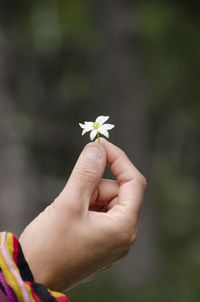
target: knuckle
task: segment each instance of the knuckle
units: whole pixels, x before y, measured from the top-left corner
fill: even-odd
[[[126,157],[127,159],[127,157],[126,153],[122,150],[120,148],[118,159],[120,161],[124,160]]]
[[[129,238],[129,245],[135,244],[133,243],[136,241],[137,235],[137,231],[135,230],[136,231],[132,232],[131,236]]]
[[[96,180],[97,176],[97,170],[93,168],[84,166],[82,165],[81,165],[77,167],[76,172],[78,176],[79,179],[82,180],[86,180],[90,182],[94,182]]]
[[[143,188],[146,189],[147,185],[147,181],[145,177],[141,174],[141,175],[138,180]]]
[[[121,157],[127,156],[126,155],[126,154],[121,148],[119,152],[119,153]]]

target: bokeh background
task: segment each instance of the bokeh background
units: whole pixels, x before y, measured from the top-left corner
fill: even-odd
[[[0,2],[0,224],[1,230],[6,229],[19,235],[27,223],[32,219],[54,199],[64,186],[80,152],[89,139],[88,134],[82,137],[78,122],[95,120],[98,115],[110,115],[109,122],[117,125],[110,133],[110,140],[123,149],[148,180],[148,187],[142,212],[138,238],[128,257],[113,266],[111,270],[102,274],[95,280],[67,292],[72,301],[103,302],[122,301],[153,302],[160,301],[167,302],[171,301],[194,302],[200,301],[200,279],[199,166],[200,154],[199,150],[200,88],[200,11],[198,1],[172,0],[127,1],[121,0],[78,0],[70,1],[8,0]]]

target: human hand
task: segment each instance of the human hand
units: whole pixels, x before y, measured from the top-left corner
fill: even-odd
[[[122,150],[104,139],[101,138],[101,144],[96,142],[87,144],[79,158],[65,187],[61,193],[52,204],[45,209],[35,220],[29,224],[20,237],[20,242],[25,256],[33,273],[35,281],[42,283],[54,290],[61,290],[68,289],[82,282],[93,278],[100,272],[108,268],[115,262],[127,254],[137,235],[138,219],[146,183],[145,179],[130,161]],[[108,164],[117,181],[111,180],[101,180],[106,164]]]

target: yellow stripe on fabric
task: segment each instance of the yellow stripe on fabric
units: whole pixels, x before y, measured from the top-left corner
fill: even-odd
[[[21,279],[21,275],[19,270],[16,264],[13,259],[14,253],[13,235],[12,233],[11,233],[7,233],[7,236],[5,245],[8,253],[12,261],[12,262],[20,277]],[[28,286],[25,282],[24,284],[26,289],[28,293],[29,298],[31,302],[35,302],[35,300],[32,295],[31,288],[30,290],[29,284]],[[15,291],[13,287],[14,293]]]
[[[21,279],[21,275],[19,270],[16,264],[13,259],[14,253],[13,235],[12,233],[11,233],[7,233],[7,237],[5,245],[9,255],[15,268],[17,271]],[[35,300],[32,295],[30,287],[26,284],[24,283],[25,286],[28,293],[29,298],[31,302],[35,302]]]
[[[23,301],[23,297],[20,286],[19,285],[15,277],[10,270],[8,265],[6,261],[4,261],[4,265],[2,266],[0,265],[2,268],[2,271],[6,281],[8,284],[13,290],[16,295],[18,300],[21,301]],[[7,233],[5,245],[6,249],[12,263],[20,278],[21,278],[20,272],[18,268],[13,259],[14,252],[13,241],[13,234],[9,233]],[[29,299],[31,302],[35,302],[35,300],[32,295],[30,287],[27,284],[26,285],[22,279],[22,283],[23,282],[25,287],[28,294]]]
[[[33,297],[30,287],[28,284],[24,283],[29,296],[29,298],[31,302],[35,302],[36,301]]]
[[[19,301],[24,301],[24,298],[22,293],[21,288],[16,278],[10,269],[10,268],[2,252],[1,248],[0,249],[0,268],[8,285],[11,287]],[[30,286],[23,281],[21,277],[20,272],[13,259],[14,250],[13,245],[13,236],[11,233],[7,233],[6,236],[5,247],[7,254],[11,261],[16,271],[23,283],[26,289],[30,302],[35,302],[35,300],[33,297]],[[64,295],[60,293],[48,290],[55,298],[63,297]],[[2,239],[2,235],[0,232],[0,247],[1,247]]]
[[[56,298],[62,297],[66,297],[64,294],[54,291],[48,289],[48,291],[52,294],[50,295],[54,295],[52,296]]]
[[[19,270],[15,263],[13,259],[14,250],[13,243],[13,235],[11,233],[7,233],[5,245],[8,255],[9,253],[10,259],[11,259],[14,266],[18,273],[19,273]]]
[[[16,295],[18,300],[21,301],[23,301],[23,295],[22,295],[20,287],[15,277],[12,272],[11,272],[9,267],[5,259],[3,254],[2,253],[1,248],[0,250],[0,267],[6,281],[8,285],[12,288]],[[9,251],[7,250],[7,246],[10,246],[10,242],[8,243],[6,242],[6,249],[8,254],[9,254]],[[0,233],[1,238],[0,243],[0,247],[2,243],[2,234]],[[11,239],[9,235],[9,234],[6,235],[9,236],[6,239],[7,242],[7,239],[8,238],[9,239],[8,241],[12,240]]]

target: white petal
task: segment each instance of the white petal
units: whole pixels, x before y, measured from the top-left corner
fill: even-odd
[[[92,130],[94,128],[89,126],[90,125],[86,125],[79,123],[80,127],[83,129],[82,134],[83,135],[87,132]]]
[[[93,130],[93,127],[87,126],[89,125],[84,125],[84,130],[86,130],[86,132],[89,131]]]
[[[112,124],[105,124],[101,126],[103,127],[103,128],[107,130],[110,130],[114,128],[116,126]]]
[[[84,129],[85,129],[85,124],[79,123],[79,126]]]
[[[90,134],[90,139],[93,140],[97,134],[97,130],[92,130]]]
[[[95,122],[99,123],[100,125],[100,126],[104,123],[109,119],[109,116],[101,116],[97,117],[97,118]]]
[[[107,130],[102,126],[98,129],[99,132],[108,138],[109,138],[109,134]]]
[[[90,129],[85,128],[82,132],[82,136],[83,135],[87,132],[92,130]]]
[[[93,129],[93,125],[94,123],[93,122],[89,122],[85,121],[85,123],[84,121],[85,125],[89,126],[92,130]]]

